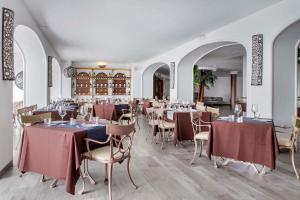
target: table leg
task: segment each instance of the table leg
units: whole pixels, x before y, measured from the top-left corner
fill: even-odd
[[[215,169],[219,168],[217,161],[217,157],[216,156],[212,156],[214,157],[214,168],[217,168]]]
[[[50,188],[55,188],[57,185],[58,180],[56,179],[54,179],[50,186]]]
[[[259,175],[265,175],[266,173],[266,166],[263,166],[263,168],[260,172]]]

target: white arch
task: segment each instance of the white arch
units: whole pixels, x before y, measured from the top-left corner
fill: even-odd
[[[292,117],[297,115],[297,98],[298,94],[297,89],[297,74],[299,74],[298,70],[297,55],[297,51],[300,41],[300,19],[285,28],[276,37],[273,42],[273,81],[272,110],[274,122],[277,124],[290,124]]]
[[[15,39],[23,53],[25,62],[24,75],[24,105],[30,105],[37,104],[39,107],[47,105],[47,77],[46,56],[45,51],[41,42],[37,34],[30,28],[26,26],[22,25],[18,25],[15,30]]]
[[[214,43],[205,44],[197,48],[190,52],[185,56],[183,58],[179,63],[177,69],[177,99],[192,101],[193,101],[193,66],[203,57],[209,53],[223,47],[230,46],[238,44],[243,44],[236,42],[224,41],[221,41],[217,42],[212,42]]]
[[[25,62],[23,53],[20,48],[17,42],[15,40],[14,47],[14,66],[15,76],[19,73],[23,71],[23,75],[24,73]],[[13,102],[19,102],[23,101],[24,103],[24,87],[23,90],[19,89],[14,82],[13,85]],[[24,86],[24,81],[23,84]]]
[[[169,65],[165,63],[161,62],[157,62],[150,65],[144,70],[142,77],[142,97],[145,98],[153,98],[153,76],[156,70],[165,65],[169,67]]]
[[[52,81],[53,85],[50,90],[50,94],[51,100],[55,100],[61,97],[61,69],[59,63],[56,58],[53,58],[52,61]]]

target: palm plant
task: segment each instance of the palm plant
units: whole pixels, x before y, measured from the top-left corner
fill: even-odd
[[[198,95],[197,100],[201,102],[204,102],[204,92],[205,88],[208,89],[209,89],[214,86],[217,79],[217,77],[213,72],[212,70],[200,70],[198,66],[196,65],[194,65],[194,86],[197,87],[198,85]]]

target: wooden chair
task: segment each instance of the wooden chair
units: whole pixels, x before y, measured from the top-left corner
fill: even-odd
[[[15,147],[15,149],[17,149],[21,141],[21,140],[23,133],[24,124],[22,122],[22,118],[21,120],[22,116],[30,115],[29,114],[30,108],[28,107],[22,107],[24,108],[17,109],[16,118],[18,122],[18,123],[20,126],[19,133],[19,137]]]
[[[205,107],[203,103],[202,105],[202,101],[199,105],[199,101],[196,105],[196,110],[204,112],[206,111],[206,105]]]
[[[47,112],[49,113],[45,113],[36,115],[22,115],[21,117],[22,125],[23,127],[28,126],[30,126],[37,123],[42,122],[45,120],[43,119],[47,119],[51,118],[51,112]]]
[[[197,153],[198,147],[198,139],[200,142],[200,152],[199,157],[201,157],[203,146],[203,141],[207,141],[211,130],[211,126],[210,122],[206,122],[201,119],[202,115],[202,114],[201,110],[200,112],[190,112],[191,120],[194,136],[194,140],[195,148],[193,157],[190,163],[191,164],[193,164],[195,158]],[[202,128],[206,128],[205,127],[209,130],[202,130]]]
[[[81,155],[83,159],[91,160],[99,162],[104,163],[106,171],[105,182],[109,181],[108,182],[109,196],[109,200],[113,199],[112,198],[112,172],[113,164],[127,159],[127,172],[130,180],[136,189],[139,187],[134,183],[130,173],[129,167],[131,156],[131,149],[134,135],[135,131],[135,120],[128,125],[107,124],[107,133],[109,136],[106,142],[101,142],[87,138],[85,138],[87,151]],[[90,143],[94,143],[102,145],[109,144],[109,145],[92,150],[91,151],[89,147]],[[84,178],[81,171],[81,177],[83,181],[83,187],[81,192],[80,190],[80,194],[84,194],[84,188],[85,184],[84,182]]]
[[[158,117],[158,125],[159,133],[161,137],[162,142],[161,149],[164,149],[164,145],[166,137],[166,136],[170,136],[171,132],[173,132],[174,134],[175,124],[174,122],[166,121],[165,118],[164,113],[164,109],[156,109],[155,111]]]
[[[277,138],[280,150],[282,149],[286,149],[290,151],[291,155],[291,160],[293,168],[294,171],[298,180],[299,180],[299,175],[296,168],[295,163],[295,153],[297,149],[297,138],[299,133],[300,127],[300,118],[296,117],[294,117],[292,125],[292,129],[288,138],[280,136],[277,134]],[[291,128],[289,127],[275,126],[275,128],[285,129],[286,130]],[[287,131],[276,130],[276,133],[283,133],[287,133]]]
[[[150,130],[149,135],[149,137],[152,137],[151,142],[153,143],[155,141],[155,137],[154,133],[156,132],[158,125],[159,119],[157,118],[159,118],[153,107],[149,108],[146,108],[147,115],[146,115],[148,122],[148,123],[152,129],[152,133]],[[146,139],[147,140],[148,136]]]

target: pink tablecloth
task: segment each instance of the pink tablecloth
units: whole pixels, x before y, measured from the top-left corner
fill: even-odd
[[[239,123],[235,122],[217,120],[213,122],[213,130],[209,137],[207,148],[207,154],[209,158],[213,155],[252,163],[260,164],[268,167],[275,170],[275,164],[276,158],[279,154],[279,150],[276,135],[274,131],[272,122],[260,122],[245,118],[243,123]]]
[[[65,191],[74,194],[75,190],[75,185],[80,175],[79,171],[81,162],[80,156],[84,149],[84,145],[83,138],[87,136],[83,129],[70,129],[47,127],[41,124],[38,124],[30,127],[25,127],[21,145],[18,166],[19,170],[22,172],[30,171],[42,174],[46,176],[61,180],[65,180]]]

